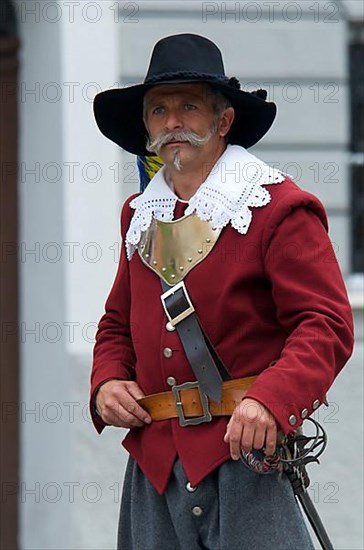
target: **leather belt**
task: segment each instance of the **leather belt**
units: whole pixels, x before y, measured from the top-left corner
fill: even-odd
[[[248,389],[257,377],[253,376],[249,377],[229,380],[222,383],[222,398],[220,402],[213,401],[206,396],[201,390],[198,382],[187,382],[183,384],[172,386],[171,391],[152,394],[138,400],[138,403],[149,413],[153,420],[157,421],[178,418],[181,426],[194,425],[211,421],[214,416],[231,416],[235,408],[240,402]]]

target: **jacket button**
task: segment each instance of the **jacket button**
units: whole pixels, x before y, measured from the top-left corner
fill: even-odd
[[[192,512],[193,514],[194,515],[198,517],[202,515],[203,513],[203,511],[201,507],[200,506],[196,506],[192,508]]]
[[[293,414],[289,416],[288,421],[291,426],[294,426],[296,424],[297,420],[296,416]]]
[[[171,377],[168,377],[166,381],[169,386],[174,387],[172,386],[176,385],[176,379],[174,377],[170,376]]]
[[[314,410],[315,410],[320,406],[320,402],[317,398],[313,403],[312,405],[313,409]]]
[[[301,413],[301,417],[302,419],[306,418],[306,417],[308,414],[308,410],[309,409],[306,408],[302,409]]]
[[[171,358],[173,354],[173,352],[171,348],[166,347],[166,348],[163,349],[163,354],[165,358]]]
[[[197,487],[192,486],[190,483],[191,482],[187,482],[186,486],[186,490],[191,493],[195,492],[197,488]]]
[[[169,322],[167,322],[166,325],[166,330],[170,332],[172,332],[176,330],[176,328]]]

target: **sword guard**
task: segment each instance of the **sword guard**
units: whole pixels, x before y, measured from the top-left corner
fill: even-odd
[[[305,436],[301,430],[291,435],[287,436],[278,450],[281,462],[288,467],[291,466],[300,466],[304,467],[307,464],[313,462],[319,463],[318,457],[323,453],[327,445],[327,435],[321,424],[312,418],[307,418],[306,420],[311,422],[315,427],[315,435],[311,436]]]

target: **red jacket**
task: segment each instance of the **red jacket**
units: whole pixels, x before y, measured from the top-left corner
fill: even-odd
[[[185,283],[201,323],[233,378],[260,375],[246,395],[261,402],[272,412],[281,428],[287,433],[301,424],[304,409],[308,409],[308,415],[325,400],[326,392],[352,353],[353,339],[352,315],[342,277],[327,232],[327,221],[323,206],[316,197],[301,190],[288,177],[283,183],[268,187],[272,200],[267,206],[253,209],[253,219],[246,235],[241,235],[229,225],[224,229],[211,253],[185,277]],[[123,245],[117,273],[97,331],[91,382],[91,412],[96,429],[101,432],[105,425],[95,413],[93,405],[95,389],[109,378],[135,380],[146,394],[171,390],[165,379],[172,375],[178,384],[195,380],[176,332],[168,332],[165,327],[167,322],[160,299],[161,287],[159,277],[141,262],[137,251],[128,262]],[[223,440],[228,419],[224,417],[196,426],[180,427],[177,420],[158,421],[144,427],[130,430],[123,443],[157,490],[162,493],[166,487],[175,458],[178,453],[191,484],[196,485],[211,471],[230,457],[228,446]],[[121,232],[124,239],[133,211],[129,206],[130,198],[123,207],[121,217]],[[178,201],[174,217],[182,215],[184,206]],[[172,357],[167,358],[162,354],[165,347],[173,349]],[[292,426],[287,419],[294,414],[298,422]]]

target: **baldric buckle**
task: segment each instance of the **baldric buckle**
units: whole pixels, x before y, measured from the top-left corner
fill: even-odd
[[[172,391],[175,397],[177,413],[179,418],[179,426],[184,427],[190,425],[197,425],[205,422],[209,422],[212,420],[212,416],[209,410],[209,406],[208,399],[207,395],[201,391],[199,383],[197,382],[188,382],[178,385],[173,386]],[[180,391],[187,390],[189,389],[197,389],[199,393],[203,413],[201,416],[197,417],[186,418],[184,414],[183,405],[181,400]]]
[[[163,293],[161,297],[162,304],[167,317],[172,326],[174,327],[183,320],[195,311],[183,281],[182,280],[170,289]]]

